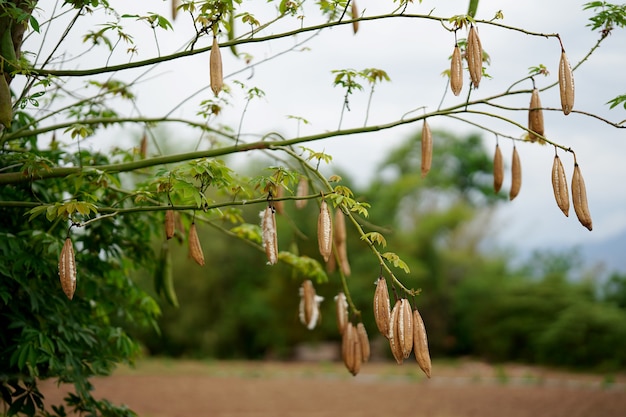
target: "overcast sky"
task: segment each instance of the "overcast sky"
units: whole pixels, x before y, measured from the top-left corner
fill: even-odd
[[[302,45],[305,49],[280,56],[250,70],[226,49],[222,51],[226,81],[236,94],[218,122],[237,127],[245,104],[234,80],[265,90],[265,97],[250,103],[243,120],[242,132],[260,135],[275,131],[286,137],[313,134],[337,128],[343,100],[343,90],[332,86],[332,70],[378,68],[386,71],[392,80],[377,87],[369,117],[369,124],[389,123],[420,107],[436,110],[447,82],[440,73],[447,68],[455,37],[435,21],[395,18],[384,21],[362,22],[356,36],[349,25],[329,29]],[[522,190],[515,201],[503,204],[498,213],[499,241],[526,249],[538,246],[573,244],[602,240],[626,231],[626,132],[581,115],[545,112],[546,137],[574,149],[586,183],[594,230],[590,232],[579,224],[572,208],[567,219],[555,204],[550,180],[554,148],[518,142],[523,172]],[[544,64],[550,72],[550,77],[537,77],[537,86],[541,88],[557,81],[560,46],[555,38],[538,37],[483,24],[478,26],[483,47],[491,56],[490,79],[484,79],[472,98],[500,93],[513,82],[527,76],[529,67]],[[504,16],[503,24],[522,27],[530,31],[560,34],[572,65],[580,60],[600,36],[586,28],[591,11],[582,11],[582,1],[511,1],[481,0],[476,18],[491,20],[499,9]],[[194,119],[200,101],[210,98],[207,53],[159,65],[143,76],[138,101],[143,114],[160,117],[190,95],[200,92],[172,115]],[[611,110],[604,103],[626,91],[623,73],[626,63],[626,30],[616,29],[595,54],[575,74],[576,97],[575,108],[600,115],[613,121],[626,120],[626,111],[621,107]],[[332,153],[335,165],[347,170],[363,185],[376,174],[375,166],[388,151],[421,128],[421,123],[370,134],[327,140],[306,146]],[[187,16],[181,15],[174,24],[174,32],[158,32],[160,52],[164,55],[178,50],[193,35]],[[466,13],[468,1],[425,1],[408,6],[407,12],[447,17]],[[307,39],[311,34],[297,36],[268,43],[243,45],[238,49],[253,56],[253,62],[258,62]],[[133,2],[116,0],[111,2],[121,14],[143,13],[148,9],[169,17],[169,1]],[[368,95],[363,91],[350,98],[351,110],[343,116],[342,129],[363,126]],[[125,23],[135,31],[140,60],[153,56],[156,50],[153,36],[143,23],[125,19]],[[428,119],[432,128],[450,130],[463,134],[479,131],[474,127],[442,117]],[[388,13],[394,7],[392,1],[356,0],[363,15]],[[473,118],[477,121],[511,136],[522,137],[522,132],[512,126],[486,118]],[[549,107],[560,107],[558,88],[542,93],[542,105]],[[244,1],[243,6],[259,7],[257,18],[263,22],[273,16],[261,11],[268,3]],[[301,21],[294,17],[266,34],[297,28]],[[461,97],[448,94],[443,107],[460,102],[467,95],[467,76]],[[107,57],[102,56],[79,62],[80,67],[103,66]],[[572,155],[560,152],[570,181],[573,167]],[[527,124],[527,113],[520,112],[504,114],[523,125]],[[528,106],[529,96],[518,96],[506,102],[515,106]],[[508,165],[512,142],[501,138],[500,143]],[[311,9],[304,17],[305,25],[321,22]],[[496,140],[492,134],[483,133],[486,145],[491,153]],[[311,124],[299,127],[290,115],[306,118]],[[122,49],[110,62],[126,62],[128,58]],[[121,140],[137,132],[125,130],[112,132]],[[172,133],[186,140],[186,131],[172,128]],[[75,43],[80,41],[80,29],[72,32]],[[509,192],[508,170],[502,192]],[[136,77],[146,70],[132,71]],[[237,30],[242,33],[246,28],[238,25]],[[528,82],[519,87],[531,88]],[[112,135],[109,130],[99,136]],[[206,47],[208,40],[198,44]]]

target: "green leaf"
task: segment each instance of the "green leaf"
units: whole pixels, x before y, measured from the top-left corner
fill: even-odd
[[[40,32],[40,28],[39,23],[35,17],[31,14],[29,18],[30,25],[34,31],[38,33]]]
[[[399,268],[403,270],[407,273],[410,273],[410,270],[407,264],[402,260],[400,258],[397,254],[391,252],[387,252],[380,255],[388,261],[392,263],[393,266]]]

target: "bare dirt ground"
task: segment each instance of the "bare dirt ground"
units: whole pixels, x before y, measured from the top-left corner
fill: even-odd
[[[570,373],[516,365],[494,366],[468,361],[433,365],[433,379],[427,380],[413,361],[400,366],[393,363],[366,363],[358,376],[353,377],[338,363],[219,362],[163,361],[150,360],[139,363],[135,369],[122,368],[111,377],[95,380],[96,396],[106,398],[118,404],[126,404],[142,417],[181,417],[204,416],[229,417],[387,417],[527,417],[626,417],[626,375],[597,375]],[[43,385],[48,404],[59,404],[65,393],[51,382]]]

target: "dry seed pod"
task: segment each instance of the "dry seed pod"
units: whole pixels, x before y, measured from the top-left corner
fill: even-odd
[[[521,162],[516,148],[514,145],[513,150],[512,158],[511,177],[511,187],[509,195],[511,201],[518,195],[521,188],[522,178],[521,166]]]
[[[319,307],[322,300],[323,302],[323,297],[317,295],[311,281],[306,279],[302,284],[299,290],[300,299],[299,310],[299,320],[310,330],[314,329],[315,327],[321,319]]]
[[[482,61],[483,55],[482,46],[476,28],[471,24],[467,38],[467,44],[466,57],[471,80],[474,88],[478,88],[482,75]]]
[[[332,235],[333,234],[331,217],[329,208],[325,200],[322,200],[320,207],[320,211],[318,219],[318,227],[317,229],[319,250],[325,262],[327,262],[332,252],[332,244],[333,240]]]
[[[304,177],[301,177],[298,183],[296,191],[296,197],[303,197],[308,194],[309,186],[308,179]],[[308,200],[304,199],[300,199],[295,201],[295,205],[297,209],[303,209],[307,204]]]
[[[552,176],[551,176],[554,195],[558,206],[567,218],[569,213],[569,204],[570,206],[566,175],[561,161],[558,155],[555,155],[552,168]]]
[[[575,212],[581,224],[590,231],[592,230],[592,221],[588,206],[585,183],[577,163],[575,161],[572,182],[572,200]]]
[[[140,147],[139,152],[142,159],[144,159],[147,157],[148,147],[148,138],[145,132],[142,136],[140,143]]]
[[[529,106],[528,121],[528,129],[532,132],[528,134],[531,142],[534,142],[538,140],[543,141],[538,135],[544,136],[544,122],[543,113],[541,108],[541,104],[539,96],[538,89],[534,88],[532,91],[531,98]]]
[[[335,296],[335,302],[337,322],[339,333],[343,334],[348,323],[348,303],[345,295],[342,291]]]
[[[261,212],[262,222],[262,240],[264,249],[268,260],[268,264],[272,265],[277,263],[278,259],[277,234],[274,208],[268,206],[265,210]]]
[[[389,292],[388,293],[387,284],[385,278],[381,276],[377,281],[373,305],[374,315],[378,330],[386,337],[389,338],[390,330],[389,332],[390,326],[391,316]]]
[[[418,364],[427,377],[431,378],[431,362],[428,345],[427,336],[423,320],[417,309],[413,311],[413,327],[414,333],[413,337],[415,358]]]
[[[403,356],[405,359],[409,357],[413,347],[413,336],[412,311],[408,299],[404,298],[400,300],[400,310],[398,314],[396,330],[397,338],[401,347]]]
[[[450,86],[452,91],[455,96],[459,95],[462,89],[463,85],[463,69],[462,58],[460,48],[457,43],[455,45],[451,59],[450,80]]]
[[[365,328],[362,322],[359,322],[356,327],[357,333],[358,338],[360,343],[361,351],[362,362],[368,362],[371,355],[371,351],[368,336]]]
[[[221,55],[218,42],[216,36],[214,36],[212,46],[210,52],[210,86],[216,97],[223,88],[223,75],[222,62]]]
[[[181,5],[181,0],[172,0],[171,2],[171,6],[172,20],[175,20],[177,16],[179,6]]]
[[[273,200],[273,204],[276,212],[280,215],[284,215],[284,201],[280,200],[276,201],[277,200]],[[277,186],[276,189],[276,194],[275,198],[279,199],[283,197],[284,195],[284,190],[282,186]]]
[[[193,260],[201,266],[203,266],[205,263],[204,257],[197,231],[195,223],[192,223],[189,230],[188,241],[189,249],[189,253]]]
[[[343,362],[347,369],[351,372],[354,363],[353,352],[351,349],[352,345],[353,332],[355,331],[354,327],[352,323],[348,322],[346,326],[345,330],[342,335],[341,348],[341,357]]]
[[[397,328],[400,324],[398,321],[401,314],[402,307],[401,306],[401,301],[397,300],[392,310],[389,325],[389,333],[388,337],[392,354],[397,363],[398,364],[402,364],[404,358],[403,349],[403,342],[400,340]]]
[[[175,234],[175,212],[172,210],[167,210],[165,214],[165,227],[166,239],[171,239]]]
[[[363,360],[363,356],[362,347],[360,339],[358,335],[358,330],[352,324],[353,332],[353,341],[354,359],[354,363],[352,371],[352,375],[355,376],[359,373]]]
[[[334,225],[334,229],[333,234],[336,252],[339,260],[339,266],[342,272],[346,276],[350,276],[351,270],[347,254],[346,232],[345,217],[343,211],[338,207],[335,212]],[[334,258],[331,255],[329,262]]]
[[[351,13],[352,19],[357,19],[359,14],[358,12],[358,8],[356,4],[356,0],[351,0]],[[353,29],[353,33],[356,34],[358,31],[359,25],[359,21],[354,20],[352,24]]]
[[[357,333],[357,330],[352,323],[348,323],[345,331],[342,337],[342,358],[346,367],[352,375],[357,375],[360,370],[363,355],[362,352],[360,340]]]
[[[498,144],[496,145],[493,164],[494,174],[494,189],[495,193],[498,193],[503,183],[504,171],[503,159],[501,151]]]
[[[573,73],[565,51],[562,49],[559,66],[559,73],[558,78],[562,110],[565,115],[569,114],[573,108],[574,102],[574,84]]]
[[[72,240],[68,236],[65,241],[60,254],[58,267],[60,280],[62,288],[66,296],[71,300],[73,297],[76,287],[76,268],[75,257]]]
[[[425,118],[424,120],[421,141],[421,172],[422,178],[426,176],[429,171],[431,167],[432,159],[433,146],[432,139],[432,134],[429,126]]]

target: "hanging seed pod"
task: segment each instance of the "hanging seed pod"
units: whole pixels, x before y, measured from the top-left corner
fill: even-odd
[[[192,223],[189,230],[188,240],[189,250],[190,257],[197,263],[202,267],[205,263],[203,252],[197,232],[195,223]]]
[[[543,112],[541,108],[541,104],[539,96],[538,89],[534,88],[532,91],[531,98],[529,106],[528,121],[528,128],[531,132],[529,134],[529,139],[532,143],[538,140],[542,143],[544,142],[538,135],[544,136],[544,123]]]
[[[568,217],[570,204],[569,199],[569,195],[565,171],[561,161],[558,155],[555,155],[552,168],[552,175],[551,177],[554,195],[558,206],[567,218]]]
[[[167,210],[165,213],[165,229],[166,239],[171,239],[175,234],[175,214],[174,210]]]
[[[214,34],[212,46],[210,52],[210,86],[216,97],[223,88],[223,75],[222,60],[218,42],[216,37]]]
[[[450,86],[452,91],[455,96],[458,96],[462,90],[463,84],[463,69],[462,58],[460,48],[457,43],[455,45],[451,59],[450,78]]]
[[[275,211],[272,207],[268,206],[265,210],[261,212],[262,222],[261,222],[263,246],[268,260],[268,264],[273,265],[277,263],[278,259],[277,234],[275,215]]]
[[[181,5],[181,0],[172,0],[171,3],[171,8],[172,20],[175,20],[177,16],[179,6]]]
[[[423,320],[417,309],[413,311],[413,327],[414,333],[413,338],[414,348],[414,352],[417,363],[428,378],[431,378],[431,361],[429,351],[426,331]]]
[[[563,113],[567,115],[572,111],[574,103],[574,84],[573,73],[565,51],[562,49],[559,66],[559,73],[558,78],[560,93],[561,104]]]
[[[385,278],[381,276],[377,280],[373,303],[374,315],[377,327],[381,334],[388,338],[390,333],[390,328],[391,314],[389,294]]]
[[[296,191],[296,197],[303,197],[307,195],[309,190],[309,183],[307,178],[301,177],[298,183]],[[308,200],[304,199],[300,199],[295,201],[295,205],[297,209],[302,209],[308,204]]]
[[[424,118],[421,140],[421,175],[423,179],[430,170],[432,162],[432,155],[433,149],[432,134],[429,126],[426,120]]]
[[[503,159],[501,151],[498,144],[496,144],[494,156],[493,166],[494,174],[494,190],[497,195],[503,183],[504,171]]]
[[[144,159],[147,157],[148,147],[148,138],[146,133],[145,132],[142,136],[140,143],[140,147],[139,152],[142,159]]]
[[[346,330],[342,336],[342,343],[341,347],[342,355],[342,359],[346,367],[352,375],[356,376],[360,370],[362,359],[362,350],[356,327],[351,323],[347,323]]]
[[[284,201],[280,200],[275,200],[282,198],[284,195],[284,190],[282,186],[277,186],[276,189],[276,193],[275,198],[277,199],[272,200],[275,210],[279,215],[283,215],[284,213]]]
[[[352,19],[357,19],[359,16],[358,8],[356,2],[356,0],[351,0],[351,13]],[[359,21],[354,20],[352,24],[353,30],[354,35],[358,32],[359,26]]]
[[[403,358],[408,358],[413,348],[413,336],[412,311],[408,299],[404,298],[400,300],[400,310],[398,314],[398,320],[396,328],[397,336],[402,349]]]
[[[592,221],[588,206],[585,184],[579,166],[575,161],[572,182],[572,200],[575,212],[581,224],[590,231],[592,230]]]
[[[12,101],[10,89],[5,77],[4,73],[0,71],[0,124],[4,125],[5,128],[10,128],[13,117]]]
[[[362,322],[359,322],[356,327],[357,333],[358,338],[360,343],[362,360],[364,363],[369,361],[371,355],[371,351],[368,336],[365,328]]]
[[[511,175],[511,187],[509,195],[511,201],[518,195],[521,188],[522,178],[521,166],[521,162],[516,148],[514,145],[513,150],[512,158]]]
[[[471,24],[467,38],[467,44],[466,57],[471,80],[474,88],[478,88],[482,75],[483,52],[481,43],[476,28]]]
[[[322,297],[317,295],[311,281],[306,279],[302,284],[299,290],[300,299],[299,310],[299,318],[302,324],[303,324],[310,330],[314,329],[320,320],[321,318],[319,306],[324,297]]]
[[[327,262],[332,252],[333,233],[332,228],[332,224],[330,212],[327,204],[325,200],[322,200],[320,207],[320,211],[318,219],[318,226],[317,230],[319,251],[325,262]]]
[[[343,334],[348,323],[348,303],[345,295],[342,291],[335,296],[335,301],[337,324],[340,334]]]
[[[347,254],[346,229],[345,220],[345,216],[343,212],[340,208],[337,208],[335,212],[334,223],[334,229],[333,233],[335,248],[339,262],[339,266],[342,272],[346,276],[350,276],[351,270]],[[331,255],[329,262],[334,258]]]
[[[405,323],[399,323],[399,316],[402,316],[401,311],[402,309],[400,300],[397,300],[392,310],[389,325],[389,333],[388,337],[392,354],[397,363],[398,364],[402,364],[404,358],[403,351],[403,342],[400,338],[400,334],[398,330],[398,326]]]
[[[76,285],[76,277],[77,275],[76,270],[75,255],[72,240],[68,237],[66,237],[59,259],[58,267],[60,280],[63,291],[70,301],[75,293]]]

